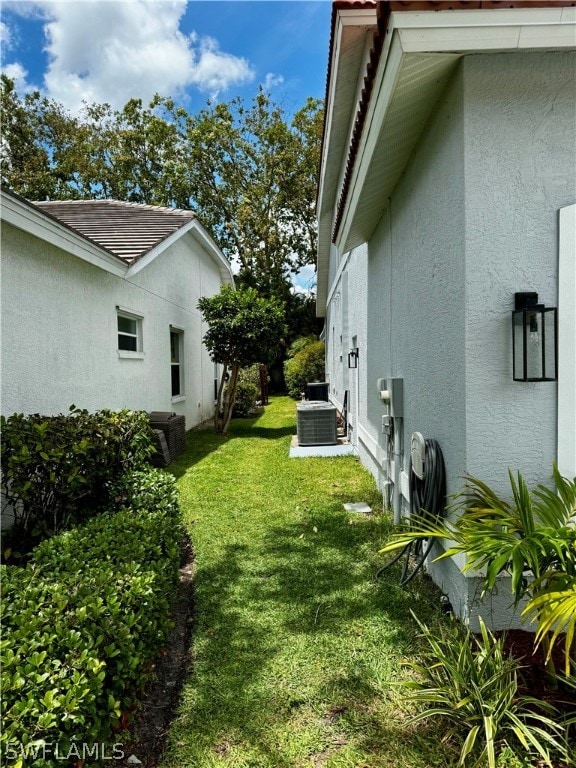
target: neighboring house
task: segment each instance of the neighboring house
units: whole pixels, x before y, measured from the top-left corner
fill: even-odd
[[[439,442],[445,459],[448,493],[459,491],[465,475],[474,475],[504,494],[508,489],[508,468],[521,471],[529,483],[549,482],[554,460],[566,476],[576,476],[576,9],[573,2],[334,2],[325,125],[317,207],[319,225],[317,314],[325,317],[326,361],[332,401],[341,409],[347,403],[351,438],[364,464],[372,471],[399,519],[409,508],[411,435],[416,431]],[[516,292],[538,292],[540,303],[559,308],[558,381],[519,382],[512,379],[512,312]],[[479,579],[461,574],[462,560],[444,560],[429,567],[461,618],[475,620]],[[498,627],[510,624],[510,593],[502,589],[485,603],[481,611]],[[403,397],[396,411],[380,397],[381,379],[402,378]],[[393,443],[385,432],[395,431]]]
[[[187,430],[213,415],[215,367],[201,341],[205,330],[197,304],[199,297],[217,294],[223,284],[233,283],[230,265],[192,212],[109,200],[32,203],[3,190],[1,202],[2,232],[2,279],[1,328],[2,354],[1,411],[5,416],[15,412],[51,414],[66,413],[71,404],[91,410],[128,408],[172,412],[185,416]]]

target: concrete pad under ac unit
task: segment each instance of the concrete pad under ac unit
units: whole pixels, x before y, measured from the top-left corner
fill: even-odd
[[[330,457],[351,455],[355,455],[355,448],[349,443],[343,442],[340,438],[337,444],[331,445],[299,446],[298,437],[294,434],[291,444],[289,454],[289,458],[322,457]]]

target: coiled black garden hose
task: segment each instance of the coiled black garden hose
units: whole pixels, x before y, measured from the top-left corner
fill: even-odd
[[[446,480],[445,465],[442,452],[438,442],[433,439],[425,439],[425,471],[423,480],[417,477],[410,464],[410,509],[411,517],[416,516],[429,520],[436,523],[444,516],[446,505]],[[379,569],[376,574],[376,578],[380,577],[383,572],[402,558],[405,557],[402,573],[400,580],[400,586],[407,585],[422,568],[429,554],[434,542],[433,537],[427,540],[419,538],[408,543],[394,558]]]

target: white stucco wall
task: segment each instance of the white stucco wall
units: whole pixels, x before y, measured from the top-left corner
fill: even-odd
[[[521,471],[529,483],[548,482],[557,452],[557,385],[549,382],[527,383],[512,381],[511,318],[515,291],[537,291],[540,301],[548,306],[558,306],[558,265],[559,209],[576,201],[576,55],[564,52],[540,54],[528,53],[469,57],[464,61],[465,85],[466,268],[466,355],[467,471],[490,482],[498,491],[508,488],[507,467]],[[576,423],[565,427],[576,431]]]
[[[365,432],[366,418],[366,371],[368,363],[367,335],[367,248],[364,244],[347,255],[340,262],[333,285],[326,321],[326,347],[327,369],[330,381],[330,397],[340,410],[343,406],[345,392],[348,391],[348,424],[350,441],[357,447],[359,452],[363,450],[363,442],[366,438]],[[358,348],[359,352],[356,369],[348,369],[348,353],[354,348]]]
[[[415,430],[441,443],[448,469],[448,486],[454,490],[465,464],[464,345],[464,177],[462,165],[464,135],[462,114],[463,82],[460,70],[453,79],[425,130],[425,135],[408,165],[369,247],[369,305],[370,309],[369,346],[378,348],[378,353],[370,356],[373,394],[369,401],[369,418],[377,425],[384,410],[376,391],[376,379],[380,376],[402,377],[404,381],[404,404],[403,434],[406,447],[402,469],[409,470],[409,437]]]
[[[518,53],[467,56],[460,64],[435,109],[368,245],[364,294],[361,274],[354,277],[355,292],[349,295],[350,308],[366,303],[367,330],[364,378],[365,411],[361,409],[360,429],[376,439],[359,445],[362,460],[382,482],[381,460],[384,444],[380,422],[385,409],[377,394],[376,379],[391,376],[404,378],[403,471],[409,471],[409,437],[414,430],[439,441],[446,463],[449,494],[460,490],[464,474],[473,474],[505,493],[508,467],[521,470],[530,482],[548,482],[556,452],[556,384],[550,383],[525,384],[511,381],[511,315],[515,291],[537,291],[545,305],[557,305],[558,210],[576,200],[576,124],[574,102],[576,67],[572,53]],[[473,623],[478,612],[479,578],[464,578],[457,563],[445,560],[431,571],[460,615]],[[519,621],[509,616],[510,596],[504,585],[481,609],[494,626],[509,626]],[[331,380],[339,373],[329,366]],[[328,366],[337,365],[336,352]]]
[[[71,404],[91,410],[102,408],[126,408],[175,412],[186,417],[186,427],[190,428],[212,415],[214,367],[201,343],[204,330],[196,305],[200,296],[217,294],[221,280],[217,265],[202,249],[191,233],[187,233],[140,271],[127,279],[113,275],[4,222],[2,233],[2,363],[1,410],[6,416],[14,412],[54,414],[67,411]],[[117,356],[117,304],[142,316],[144,359],[127,359]],[[170,371],[170,325],[184,330],[185,357],[184,362],[185,398],[179,402],[172,402]]]

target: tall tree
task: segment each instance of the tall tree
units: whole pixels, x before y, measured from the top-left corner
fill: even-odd
[[[49,149],[43,146],[39,134],[39,125],[44,119],[39,120],[39,114],[48,116],[45,107],[46,102],[42,100],[39,92],[29,93],[22,100],[16,91],[14,83],[4,73],[0,77],[0,97],[2,136],[0,142],[2,167],[1,176],[3,184],[7,185],[23,196],[29,199],[44,199],[55,194],[57,184],[50,158]]]
[[[190,159],[190,182],[202,220],[211,228],[226,255],[239,265],[241,283],[257,288],[264,295],[284,296],[289,289],[291,273],[314,261],[316,240],[314,206],[322,122],[321,103],[310,98],[289,124],[284,121],[281,109],[261,90],[247,110],[240,100],[209,107],[187,121],[186,141]]]

